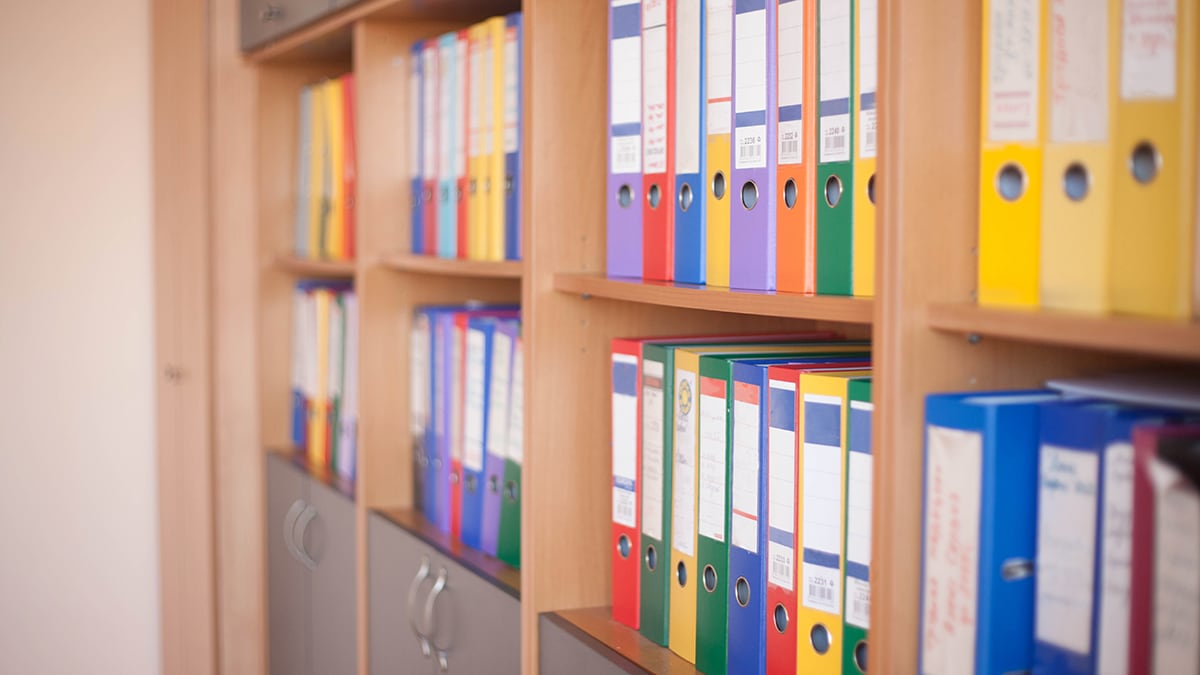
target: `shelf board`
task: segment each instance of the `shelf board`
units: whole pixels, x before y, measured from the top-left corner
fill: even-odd
[[[395,270],[438,275],[464,277],[508,279],[521,279],[523,272],[523,265],[521,261],[493,261],[450,259],[407,253],[387,255],[383,261],[385,265]]]
[[[280,62],[301,59],[326,59],[340,56],[349,57],[352,27],[355,22],[364,19],[381,19],[391,21],[449,21],[460,22],[465,26],[492,16],[501,15],[521,9],[520,1],[510,0],[361,0],[334,11],[269,43],[245,53],[246,58],[252,62]]]
[[[316,260],[304,258],[290,254],[279,254],[274,261],[275,265],[287,272],[299,276],[313,278],[338,279],[353,279],[355,272],[355,264],[354,260],[346,261],[338,261]]]
[[[282,447],[280,448],[269,448],[268,452],[277,456],[288,462],[306,474],[312,479],[340,493],[352,502],[355,501],[355,489],[354,482],[343,477],[326,467],[310,462],[304,451],[291,447]]]
[[[408,532],[519,601],[520,597],[520,571],[490,556],[466,546],[448,534],[443,532],[426,519],[418,510],[410,508],[383,508],[374,510],[394,524]]]
[[[595,650],[603,653],[609,660],[619,664],[624,661],[650,673],[665,675],[700,675],[695,667],[668,649],[648,640],[637,631],[611,619],[611,607],[595,607],[544,613],[545,617]]]
[[[608,278],[600,275],[562,273],[555,275],[554,284],[557,291],[580,294],[586,298],[593,297],[629,301],[656,305],[754,315],[868,324],[873,322],[874,304],[873,299],[841,296],[820,296],[781,292],[743,291],[717,287],[711,287],[642,280]]]
[[[1181,360],[1200,361],[1200,321],[1179,321],[1123,316],[1090,315],[1042,309],[1008,309],[984,308],[964,303],[936,303],[928,307],[928,324],[935,329],[1024,341]]]

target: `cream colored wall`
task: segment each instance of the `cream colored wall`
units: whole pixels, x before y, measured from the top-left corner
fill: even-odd
[[[146,0],[67,1],[63,2],[4,2],[0,9],[0,619],[0,673],[153,673],[160,669],[154,434],[148,8]]]

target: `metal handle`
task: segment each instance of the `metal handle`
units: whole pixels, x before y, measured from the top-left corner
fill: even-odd
[[[300,562],[306,566],[310,571],[316,571],[318,563],[308,552],[304,544],[304,538],[311,523],[315,519],[318,514],[317,510],[310,505],[306,504],[304,509],[298,517],[294,525],[293,531],[293,535],[296,539],[295,543],[296,549]],[[298,536],[295,533],[297,528],[299,532]]]
[[[428,557],[422,557],[421,564],[409,587],[407,602],[407,612],[411,628],[420,645],[423,656],[427,658],[431,656],[431,649],[428,638],[421,629],[414,614],[414,608],[417,591],[424,580],[428,578],[431,570],[431,565]]]
[[[437,627],[434,621],[434,613],[437,600],[447,584],[447,570],[443,566],[439,571],[437,579],[432,590],[426,600],[424,611],[425,624],[430,627],[430,636],[436,655],[439,672],[446,672],[448,668],[448,651],[451,646],[450,644],[442,645],[437,642]]]
[[[283,6],[268,4],[264,9],[260,11],[260,21],[264,23],[272,22],[282,19],[284,11]]]
[[[286,514],[283,526],[283,536],[285,544],[289,552],[296,561],[303,563],[302,557],[296,545],[294,534],[296,520],[304,509],[306,505],[303,500],[297,498],[291,506]]]

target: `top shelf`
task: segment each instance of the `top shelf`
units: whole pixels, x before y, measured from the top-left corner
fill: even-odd
[[[780,292],[739,291],[725,288],[698,286],[655,281],[610,278],[599,275],[559,273],[555,276],[554,285],[558,291],[579,294],[586,298],[595,297],[674,307],[753,315],[866,324],[873,323],[874,299],[839,296],[822,296]]]
[[[1041,309],[1008,309],[984,308],[965,303],[938,303],[930,305],[928,312],[928,324],[935,329],[1024,341],[1181,360],[1200,361],[1200,322],[1153,319],[1128,316],[1099,316]]]
[[[406,253],[387,255],[383,261],[386,266],[401,271],[450,276],[507,279],[521,279],[523,272],[522,261],[496,261],[449,259]]]

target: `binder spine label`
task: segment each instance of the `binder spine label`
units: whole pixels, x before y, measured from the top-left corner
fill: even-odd
[[[701,381],[700,412],[699,496],[698,534],[719,542],[725,542],[725,490],[726,478],[727,418],[726,414],[727,382],[715,378],[703,377]]]
[[[656,361],[643,361],[642,380],[642,482],[642,531],[647,537],[662,541],[664,473],[663,440],[664,398],[663,383],[663,363]]]
[[[675,450],[673,460],[672,547],[687,556],[695,556],[694,536],[696,529],[695,498],[696,464],[696,429],[695,416],[697,383],[696,373],[676,368],[675,389]]]
[[[642,64],[641,8],[636,0],[619,0],[612,3],[612,44],[610,50],[610,85],[611,97],[610,104],[611,136],[610,159],[613,174],[642,173]]]
[[[989,142],[1034,142],[1038,141],[1040,26],[1040,4],[1038,0],[990,0],[989,71],[987,125]]]
[[[1040,449],[1037,544],[1036,626],[1035,633],[1038,640],[1063,647],[1073,652],[1086,654],[1090,651],[1093,586],[1096,509],[1098,492],[1099,456],[1093,453],[1043,443]]]
[[[787,382],[771,382],[769,395],[768,466],[768,555],[769,559],[768,582],[790,591],[794,591],[795,566],[795,507],[796,487],[795,384]]]
[[[482,331],[468,330],[467,337],[465,387],[463,421],[463,469],[474,471],[482,471],[483,466],[484,428],[485,347],[486,341]]]
[[[643,164],[645,174],[665,173],[667,158],[667,13],[666,0],[644,0],[642,6],[644,67],[642,84]]]
[[[818,26],[819,54],[818,58],[819,136],[819,162],[849,161],[851,157],[850,150],[850,109],[852,60],[851,35],[851,0],[819,0]]]
[[[1131,584],[1134,449],[1132,443],[1124,441],[1109,444],[1104,450],[1103,471],[1103,500],[1098,602],[1097,673],[1123,673],[1129,664],[1129,596]]]
[[[860,159],[876,158],[877,150],[877,121],[876,98],[878,62],[878,0],[858,0],[858,8],[860,15],[858,19],[859,33],[857,37],[859,54],[858,71],[860,96],[858,125],[859,137],[858,151]]]
[[[802,496],[803,501],[802,601],[806,607],[840,615],[840,567],[842,502],[841,487],[843,483],[841,437],[841,420],[842,400],[834,396],[809,394],[804,396],[804,446]]]
[[[1123,5],[1121,64],[1121,96],[1122,100],[1175,99],[1176,87],[1178,17],[1177,0],[1124,0]]]
[[[518,123],[518,115],[520,99],[519,83],[519,49],[518,32],[515,27],[506,28],[505,41],[504,86],[504,153],[516,153],[519,148]]]
[[[506,446],[508,438],[509,408],[511,373],[512,342],[510,337],[497,330],[493,337],[493,363],[489,401],[491,408],[487,432],[487,453],[502,459],[508,455]]]
[[[613,522],[631,528],[636,527],[637,419],[637,358],[627,354],[613,354],[612,377],[612,424]]]
[[[1153,650],[1151,662],[1156,672],[1180,673],[1200,672],[1200,652],[1196,649],[1200,638],[1200,582],[1195,571],[1200,565],[1200,551],[1195,544],[1200,537],[1200,494],[1184,475],[1172,465],[1153,457],[1150,467],[1150,475],[1155,491],[1155,521],[1153,564]]]
[[[778,84],[778,165],[800,164],[803,159],[803,112],[802,107],[804,96],[804,2],[800,0],[785,0],[778,4],[778,66],[777,70]]]
[[[675,54],[675,84],[676,88],[675,107],[675,174],[698,174],[700,170],[701,144],[700,114],[701,66],[701,3],[697,1],[677,3],[675,22],[676,33]]]
[[[523,360],[522,341],[518,337],[513,348],[512,375],[512,390],[509,400],[509,415],[507,453],[507,458],[519,465],[523,464],[524,416],[523,406],[524,400],[523,373]]]
[[[871,430],[873,403],[852,400],[849,411],[847,485],[848,493],[846,497],[846,563],[845,616],[848,623],[865,629],[869,628],[870,590],[869,581],[869,571],[871,548],[871,522],[873,457],[871,451]]]
[[[760,516],[758,512],[760,477],[763,468],[760,464],[760,387],[738,381],[734,386],[731,529],[730,541],[732,545],[755,554],[759,552],[758,524]]]
[[[421,174],[421,141],[420,137],[425,123],[422,119],[422,96],[421,73],[422,65],[419,53],[414,53],[409,56],[412,60],[408,86],[409,106],[408,110],[409,118],[408,126],[409,174],[411,178],[419,178]],[[298,184],[304,185],[304,181]]]
[[[422,62],[424,69],[423,81],[425,90],[422,99],[424,104],[423,121],[423,128],[425,136],[423,140],[423,160],[422,175],[427,181],[437,177],[437,135],[439,130],[437,120],[438,69],[436,48],[430,47],[425,50]]]
[[[1054,0],[1051,4],[1049,64],[1050,109],[1049,114],[1050,141],[1062,143],[1106,142],[1108,133],[1108,11],[1096,11],[1096,4],[1088,0]]]
[[[470,94],[466,94],[469,51],[469,39],[457,39],[456,44],[456,86],[459,95],[455,97],[456,101],[452,114],[454,144],[453,153],[454,179],[467,174],[466,157],[468,146],[466,105]]]
[[[493,110],[491,95],[493,91],[494,55],[490,34],[486,32],[480,41],[482,59],[479,91],[480,89],[479,100],[481,120],[480,139],[480,156],[487,156],[493,154],[493,146],[494,126],[497,121],[493,119]]]
[[[766,147],[767,139],[766,114],[768,69],[766,55],[767,44],[766,25],[767,15],[764,2],[739,2],[735,22],[735,72],[736,94],[734,102],[735,134],[733,156],[735,169],[766,168]],[[745,11],[743,5],[756,6],[753,10]]]
[[[452,41],[443,41],[439,48],[441,82],[439,84],[440,106],[441,115],[437,118],[438,136],[437,148],[439,153],[438,164],[438,177],[444,182],[456,178],[455,168],[453,128],[454,124],[453,108],[455,100],[453,83],[456,70],[453,65],[457,45]]]
[[[483,154],[483,116],[481,93],[483,79],[483,56],[485,48],[484,41],[477,37],[470,40],[469,50],[470,54],[470,76],[468,97],[469,111],[469,142],[468,153],[471,158],[477,158]]]
[[[706,0],[705,47],[706,61],[705,65],[707,100],[706,123],[708,135],[728,135],[731,131],[733,16],[733,0]]]
[[[463,458],[463,428],[464,406],[460,404],[464,400],[463,353],[463,329],[456,325],[453,330],[453,337],[450,393],[451,397],[450,412],[450,428],[447,432],[450,440],[450,454],[452,462],[461,462]],[[483,465],[481,456],[478,465]]]
[[[410,429],[415,442],[420,442],[427,427],[429,414],[430,376],[430,323],[427,315],[421,314],[416,317],[410,333]]]
[[[924,509],[921,660],[923,672],[945,674],[975,672],[976,624],[978,589],[978,553],[983,441],[979,432],[928,425]]]

